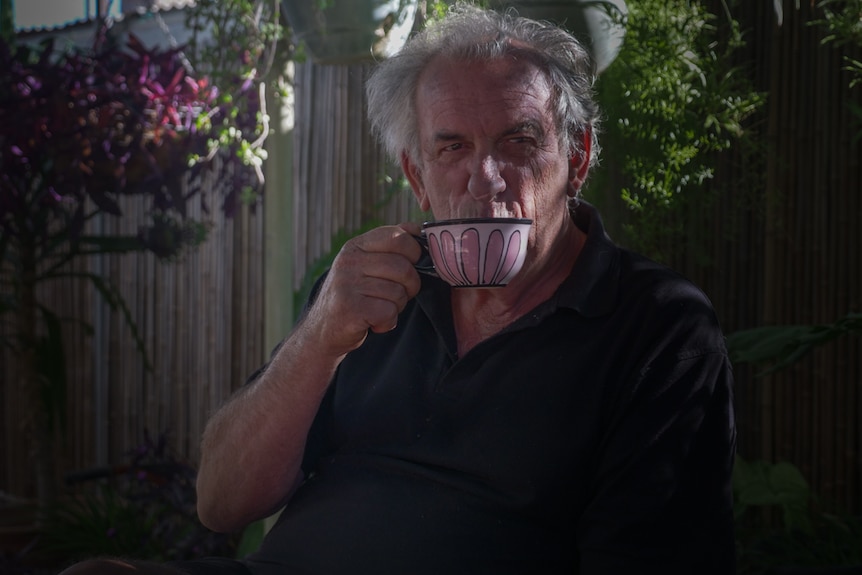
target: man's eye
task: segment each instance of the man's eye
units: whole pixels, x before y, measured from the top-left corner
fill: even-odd
[[[505,148],[509,150],[510,153],[515,154],[532,154],[537,147],[537,143],[535,139],[529,136],[515,136],[506,140]]]
[[[463,148],[463,144],[459,143],[454,143],[443,148],[442,151],[447,152],[455,151],[459,150]]]

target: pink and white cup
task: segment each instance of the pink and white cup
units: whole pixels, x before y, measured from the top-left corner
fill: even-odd
[[[522,267],[526,256],[531,219],[519,218],[501,218],[485,217],[434,221],[423,223],[423,238],[431,257],[436,275],[454,287],[472,287],[481,288],[506,286]]]

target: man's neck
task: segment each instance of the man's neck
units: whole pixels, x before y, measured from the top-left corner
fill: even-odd
[[[452,290],[452,313],[458,345],[458,353],[460,358],[475,345],[497,333],[551,297],[569,274],[586,241],[586,234],[572,224],[566,231],[563,239],[557,242],[543,258],[522,270],[507,287],[482,289],[466,288],[456,288]]]

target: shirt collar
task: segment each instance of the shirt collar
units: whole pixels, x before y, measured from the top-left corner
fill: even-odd
[[[597,208],[582,200],[572,213],[573,222],[587,235],[586,241],[568,277],[559,288],[555,297],[558,306],[572,308],[585,317],[597,317],[611,313],[616,303],[619,291],[619,270],[620,248],[613,243],[606,231]]]

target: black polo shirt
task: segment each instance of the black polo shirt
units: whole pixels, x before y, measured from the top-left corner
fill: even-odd
[[[258,573],[375,574],[655,573],[683,575],[732,573],[734,549],[730,476],[735,445],[730,366],[717,320],[705,294],[677,274],[611,243],[594,208],[582,203],[574,219],[587,234],[587,242],[569,277],[550,300],[458,358],[449,300],[450,288],[438,279],[423,277],[422,289],[401,314],[395,331],[369,335],[366,343],[344,359],[325,398],[311,432],[304,467],[308,476],[249,565]]]

